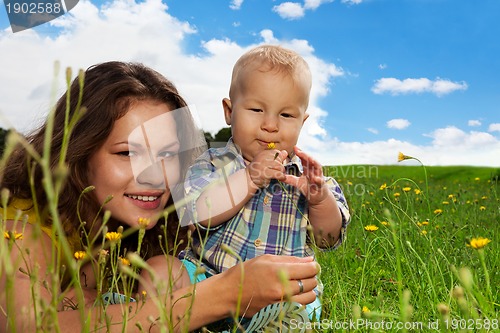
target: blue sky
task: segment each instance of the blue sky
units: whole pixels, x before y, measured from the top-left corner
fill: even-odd
[[[280,44],[300,52],[311,66],[314,78],[309,117],[298,144],[325,164],[346,164],[359,163],[394,164],[398,151],[418,157],[427,165],[481,165],[500,166],[500,28],[500,2],[496,0],[469,1],[463,0],[339,0],[274,1],[270,0],[210,1],[193,0],[97,1],[81,1],[69,14],[30,30],[12,34],[3,4],[0,8],[0,58],[2,62],[0,101],[0,127],[12,126],[22,131],[32,128],[44,115],[51,103],[50,87],[54,81],[59,82],[59,93],[63,86],[61,76],[58,81],[53,78],[53,62],[58,59],[62,67],[85,68],[94,63],[109,60],[140,61],[158,70],[175,82],[188,101],[195,105],[205,130],[214,132],[225,125],[220,100],[227,95],[232,65],[241,54],[251,47],[264,43]]]

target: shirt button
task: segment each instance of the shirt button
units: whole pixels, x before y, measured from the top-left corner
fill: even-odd
[[[254,242],[254,245],[257,247],[261,246],[262,242],[260,239],[256,239]]]
[[[269,204],[269,200],[270,200],[268,196],[265,196],[263,201],[265,205],[268,205]]]

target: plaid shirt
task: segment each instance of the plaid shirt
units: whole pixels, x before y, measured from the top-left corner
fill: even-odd
[[[273,179],[267,187],[259,190],[232,219],[208,230],[202,226],[198,224],[198,232],[193,233],[193,253],[186,252],[181,257],[192,260],[196,257],[201,258],[206,268],[212,268],[217,272],[221,272],[237,264],[240,258],[244,261],[265,254],[272,254],[296,256],[301,257],[314,255],[311,240],[308,235],[308,204],[306,198],[297,188]],[[245,162],[237,146],[230,139],[225,148],[210,149],[200,156],[187,173],[185,185],[186,194],[192,199],[188,205],[188,212],[193,222],[196,222],[196,202],[200,195],[209,185],[226,177],[246,167]],[[325,177],[326,184],[335,196],[342,215],[342,225],[340,237],[334,247],[338,246],[345,237],[345,231],[350,218],[347,202],[338,183],[332,177]],[[299,176],[303,169],[299,158],[295,155],[285,167],[287,173]],[[232,249],[238,256],[231,254],[220,248],[223,243]]]

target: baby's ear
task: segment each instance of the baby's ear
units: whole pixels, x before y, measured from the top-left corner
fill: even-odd
[[[223,109],[226,122],[227,125],[231,125],[232,108],[232,104],[230,99],[226,98],[225,97],[222,101]]]
[[[304,123],[307,119],[308,119],[309,115],[310,114],[306,113],[304,114],[303,125]]]

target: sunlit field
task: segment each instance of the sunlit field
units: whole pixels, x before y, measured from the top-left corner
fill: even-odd
[[[409,162],[402,155],[398,166],[346,166],[327,169],[327,173],[335,176],[345,191],[349,201],[352,217],[346,242],[338,250],[319,254],[319,260],[322,266],[321,276],[325,289],[323,319],[311,328],[319,331],[347,331],[386,332],[406,331],[475,332],[499,331],[499,309],[500,261],[498,240],[500,220],[498,190],[499,169],[471,167],[440,167],[406,166]]]

